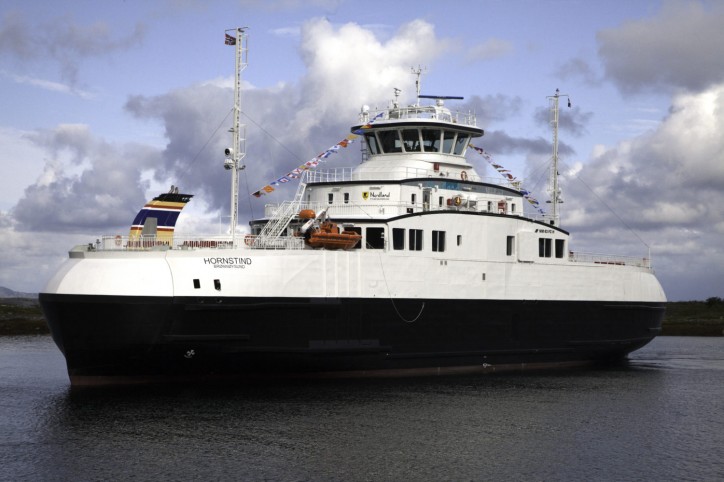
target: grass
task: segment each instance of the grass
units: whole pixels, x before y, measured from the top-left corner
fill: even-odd
[[[667,302],[667,309],[663,327],[662,336],[724,336],[724,300],[717,298],[710,298],[705,301]],[[37,299],[19,298],[0,298],[0,336],[47,334],[49,331],[38,303]]]

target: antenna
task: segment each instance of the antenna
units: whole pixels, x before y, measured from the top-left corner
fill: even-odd
[[[232,135],[232,148],[225,149],[226,160],[223,167],[231,171],[230,227],[233,247],[235,243],[235,235],[238,219],[239,171],[246,167],[241,162],[246,154],[245,149],[246,125],[240,124],[241,100],[241,74],[248,64],[248,37],[246,33],[247,27],[226,30],[225,41],[226,45],[235,45],[235,57],[236,63],[234,101],[234,123],[231,129]],[[234,36],[227,33],[234,30]]]
[[[552,218],[550,222],[553,225],[559,225],[560,222],[558,210],[558,204],[563,203],[563,201],[560,197],[561,192],[558,183],[558,135],[559,113],[559,97],[566,97],[568,100],[568,107],[571,107],[570,97],[566,94],[561,94],[557,88],[555,94],[547,97],[550,103],[551,124],[553,128],[553,153],[551,166],[549,190],[551,198],[549,202],[552,204]]]
[[[411,73],[416,76],[416,92],[417,100],[415,106],[419,106],[419,101],[421,89],[421,85],[420,81],[422,73],[427,70],[424,68],[418,65],[418,67],[416,70],[413,66],[411,69]]]

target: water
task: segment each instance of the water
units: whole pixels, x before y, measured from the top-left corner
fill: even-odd
[[[545,373],[383,380],[325,381],[265,384],[241,387],[191,386],[70,390],[62,357],[48,336],[0,338],[0,480],[501,480],[724,480],[724,338],[661,337],[633,355],[625,366]]]

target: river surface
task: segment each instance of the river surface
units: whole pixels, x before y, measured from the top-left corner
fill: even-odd
[[[312,381],[234,386],[181,386],[70,390],[63,358],[48,335],[29,337],[0,337],[0,480],[431,480],[724,480],[724,338],[660,337],[632,355],[622,366],[547,372],[385,380]]]

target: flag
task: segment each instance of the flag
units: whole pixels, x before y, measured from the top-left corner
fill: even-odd
[[[225,45],[236,45],[236,38],[228,34],[225,34]]]

